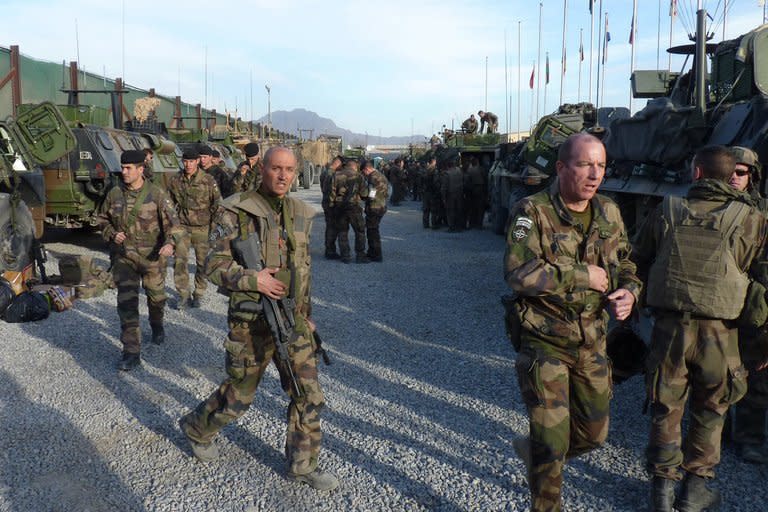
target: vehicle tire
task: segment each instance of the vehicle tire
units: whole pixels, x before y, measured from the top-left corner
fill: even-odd
[[[304,189],[310,189],[312,183],[314,171],[314,166],[310,163],[305,163],[303,175],[302,180],[302,185]]]

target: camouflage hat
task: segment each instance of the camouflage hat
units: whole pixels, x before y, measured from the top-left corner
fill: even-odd
[[[214,155],[212,150],[209,146],[205,145],[200,145],[198,149],[198,150],[199,155],[206,155],[210,156]]]
[[[254,142],[253,142],[246,144],[243,149],[245,156],[249,158],[255,156],[259,154],[260,148],[258,144]]]
[[[736,163],[746,165],[755,170],[760,171],[762,166],[760,164],[758,156],[755,151],[749,148],[738,146],[730,147],[731,152],[734,156],[736,160]]]
[[[197,149],[193,148],[189,148],[189,149],[184,150],[182,157],[183,160],[194,160],[198,159],[200,155]]]
[[[145,160],[145,153],[141,150],[126,150],[121,155],[121,164],[144,164]]]

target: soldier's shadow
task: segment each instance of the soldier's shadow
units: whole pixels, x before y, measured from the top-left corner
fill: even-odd
[[[0,495],[9,510],[27,511],[44,510],[87,510],[97,512],[117,510],[145,511],[143,500],[124,485],[120,477],[114,474],[99,452],[65,416],[54,409],[28,399],[22,387],[6,372],[0,369],[0,386],[3,390],[3,405],[0,409],[0,430],[4,433],[0,438]]]
[[[59,328],[59,336],[45,338],[46,342],[68,354],[88,375],[110,391],[114,398],[107,396],[94,397],[93,400],[119,400],[143,426],[176,446],[181,454],[191,455],[186,437],[179,430],[177,422],[180,417],[196,406],[214,390],[224,376],[222,369],[224,356],[218,339],[215,345],[200,335],[194,324],[181,321],[166,322],[167,342],[159,346],[148,343],[146,313],[142,314],[142,331],[145,335],[142,345],[143,365],[130,372],[120,372],[116,367],[121,348],[118,340],[119,322],[115,307],[100,301],[76,301],[74,308],[44,321],[56,321]],[[221,434],[246,452],[254,455],[265,465],[280,473],[284,467],[283,454],[250,432],[240,424],[231,424]],[[262,396],[258,403],[259,414],[271,416],[275,421],[284,422],[284,411],[277,402]],[[191,380],[198,383],[200,373],[205,376],[203,394],[197,396],[178,383]],[[42,328],[38,322],[23,324],[23,328],[30,336],[41,337]],[[76,333],[89,333],[86,338]]]

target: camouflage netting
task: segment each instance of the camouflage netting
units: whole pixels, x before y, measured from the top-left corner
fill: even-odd
[[[153,115],[161,102],[159,98],[151,97],[144,97],[136,100],[134,106],[134,118],[140,122],[144,122],[149,118],[152,113]]]

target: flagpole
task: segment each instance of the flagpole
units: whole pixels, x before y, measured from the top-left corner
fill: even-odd
[[[563,95],[564,79],[566,71],[566,40],[567,18],[567,0],[564,0],[563,15],[563,26],[562,49],[561,69],[560,90],[560,95],[559,102],[561,106],[563,103]]]
[[[608,14],[606,10],[605,15],[605,23],[603,41],[603,60],[601,81],[600,86],[601,94],[600,98],[599,105],[604,105],[604,98],[605,86],[604,82],[605,78],[605,70],[607,62],[607,45],[609,41],[609,36],[610,34],[608,24]]]
[[[587,102],[591,102],[593,70],[593,66],[594,60],[593,56],[594,44],[594,10],[593,8],[594,0],[590,0],[590,15],[591,19],[590,24],[590,53],[589,72],[588,89]]]
[[[676,14],[676,0],[671,0],[670,11],[670,18],[669,39],[669,43],[668,48],[672,48],[673,27]],[[668,53],[668,67],[667,69],[668,73],[671,72],[671,53]]]
[[[517,111],[517,128],[518,142],[520,139],[520,129],[521,125],[520,123],[521,99],[521,22],[519,19],[518,24],[518,89],[517,102],[518,106]]]
[[[658,6],[657,31],[657,48],[656,65],[656,69],[660,69],[660,49],[661,27],[661,20],[662,4],[662,0],[659,0]]]
[[[637,21],[637,0],[633,0],[633,13],[630,37],[631,52],[630,69],[630,77],[634,71],[635,51],[635,37],[637,32],[636,27]],[[630,113],[632,112],[633,100],[632,88],[630,83],[629,106]]]
[[[549,56],[547,51],[546,53],[546,70],[544,90],[543,112],[546,114],[547,112],[547,92],[549,80]]]
[[[541,48],[542,26],[542,22],[543,2],[540,2],[539,20],[538,33],[538,47],[537,54],[538,68],[539,72],[536,78],[536,119],[539,120],[539,104],[540,86],[541,64]]]
[[[505,28],[504,35],[504,51],[505,85],[505,117],[506,133],[510,133],[510,125],[509,127],[510,119],[509,102],[508,79],[508,68],[507,45],[507,32]]]
[[[603,37],[602,32],[602,0],[600,0],[599,5],[598,32],[598,56],[596,88],[595,105],[596,109],[599,108],[600,80],[601,67],[602,55]]]
[[[577,103],[581,103],[581,86],[582,76],[583,54],[583,28],[580,28],[580,46],[579,63],[578,82],[578,86]]]
[[[724,0],[723,5],[723,33],[722,38],[724,42],[726,38],[727,14],[728,8],[728,4],[727,0]]]
[[[529,83],[531,91],[531,109],[529,115],[529,134],[533,126],[533,122],[534,102],[536,94],[535,93],[532,82],[534,82],[532,78]],[[532,74],[535,74],[536,66],[536,62],[534,59],[532,69],[533,69]]]

